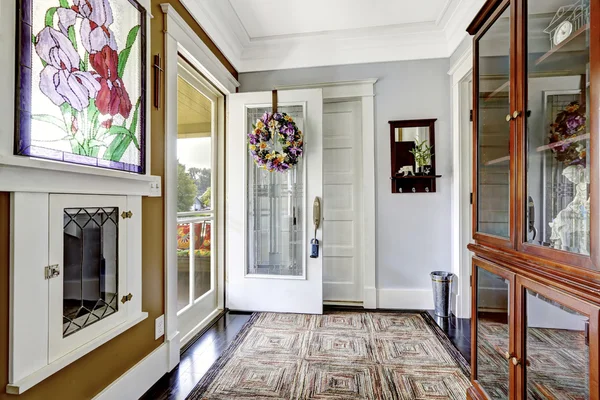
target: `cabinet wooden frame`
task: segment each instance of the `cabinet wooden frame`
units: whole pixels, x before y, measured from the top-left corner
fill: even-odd
[[[514,342],[516,351],[515,356],[520,360],[526,360],[527,318],[526,290],[529,289],[546,298],[571,309],[589,318],[589,390],[590,400],[600,400],[600,384],[599,380],[600,368],[600,359],[598,355],[600,350],[600,333],[599,329],[600,307],[596,304],[581,299],[562,291],[523,276],[517,275],[515,299],[516,311],[516,325]],[[516,368],[516,377],[515,382],[516,398],[527,399],[526,362],[522,361]]]
[[[479,163],[478,138],[479,134],[478,125],[479,95],[479,40],[509,7],[510,9],[510,49],[509,58],[514,61],[516,53],[514,32],[516,24],[514,0],[494,0],[486,3],[469,28],[469,33],[473,34],[473,107],[474,111],[473,116],[473,181],[472,232],[475,241],[487,243],[492,246],[502,248],[515,248],[516,244],[515,213],[515,176],[516,170],[515,155],[515,125],[512,119],[509,123],[510,127],[509,152],[510,156],[509,164],[510,168],[509,189],[510,193],[509,212],[509,238],[489,234],[478,231],[478,207],[479,203],[477,186],[478,180]],[[509,70],[510,86],[509,101],[512,106],[515,100],[515,88],[513,76],[515,76],[515,63],[511,61]]]
[[[475,398],[487,398],[485,390],[479,383],[477,377],[477,347],[478,338],[477,334],[478,298],[478,270],[480,268],[509,281],[509,318],[508,322],[509,328],[509,345],[508,352],[515,355],[515,328],[516,324],[515,305],[515,283],[516,275],[512,272],[483,259],[478,257],[473,257],[472,262],[471,289],[472,309],[471,314],[472,318],[471,329],[471,382],[473,387]],[[515,366],[507,360],[509,367],[509,376],[510,398],[514,398],[515,393]]]
[[[593,280],[600,281],[600,190],[600,140],[597,136],[600,132],[600,111],[590,112],[590,215],[590,256],[578,254],[527,243],[526,231],[527,227],[527,186],[526,165],[527,161],[526,134],[527,117],[524,111],[527,107],[528,98],[527,43],[527,0],[488,0],[467,29],[473,36],[473,72],[474,76],[473,93],[474,110],[473,121],[473,209],[472,228],[474,241],[483,245],[514,252],[534,263],[541,263],[573,275],[584,274]],[[478,232],[478,145],[479,67],[479,40],[506,9],[511,6],[510,44],[510,113],[517,111],[521,114],[511,121],[510,146],[510,182],[509,239]],[[590,0],[590,93],[600,93],[600,0]],[[590,97],[589,110],[600,110],[600,95]]]
[[[514,121],[516,126],[516,161],[517,165],[516,184],[516,199],[517,203],[515,224],[517,228],[517,251],[553,260],[561,263],[563,268],[570,269],[574,267],[583,268],[600,271],[600,224],[599,211],[600,185],[599,140],[598,135],[600,131],[600,111],[593,111],[600,109],[600,0],[590,0],[590,32],[589,36],[590,44],[590,93],[597,93],[590,97],[590,155],[590,256],[578,254],[527,243],[527,213],[526,209],[528,196],[527,187],[527,120],[526,111],[528,104],[528,45],[527,41],[528,25],[528,0],[514,0],[517,11],[517,46],[515,83],[517,94],[515,109],[522,114]]]

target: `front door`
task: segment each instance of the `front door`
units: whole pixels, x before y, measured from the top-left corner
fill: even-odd
[[[315,231],[313,223],[313,204],[316,197],[322,200],[323,192],[322,172],[323,146],[322,130],[323,104],[321,89],[298,90],[279,91],[277,111],[291,116],[304,135],[303,154],[298,164],[285,172],[269,171],[257,166],[249,151],[247,138],[259,118],[266,112],[272,112],[272,92],[234,94],[229,97],[228,107],[229,119],[226,144],[227,151],[226,262],[227,267],[226,306],[233,310],[286,312],[322,314],[323,294],[322,269],[322,248],[317,258],[311,258],[311,241],[315,236],[322,242],[321,227]],[[269,144],[273,149],[281,151],[280,145],[271,140]]]

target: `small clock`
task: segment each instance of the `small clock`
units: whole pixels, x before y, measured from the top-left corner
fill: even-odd
[[[573,30],[573,24],[569,21],[565,20],[557,27],[554,33],[553,40],[554,45],[557,46],[571,35]]]

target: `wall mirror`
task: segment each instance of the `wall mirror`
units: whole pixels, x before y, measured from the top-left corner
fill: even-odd
[[[435,179],[438,177],[435,172],[435,119],[418,120],[389,121],[390,127],[391,162],[391,177],[392,193],[436,192]]]

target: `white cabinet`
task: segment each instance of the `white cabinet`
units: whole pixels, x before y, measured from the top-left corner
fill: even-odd
[[[9,382],[8,393],[20,393],[144,319],[148,314],[141,312],[141,196],[82,195],[14,192],[12,196],[11,222],[13,243],[11,269],[11,325]]]

